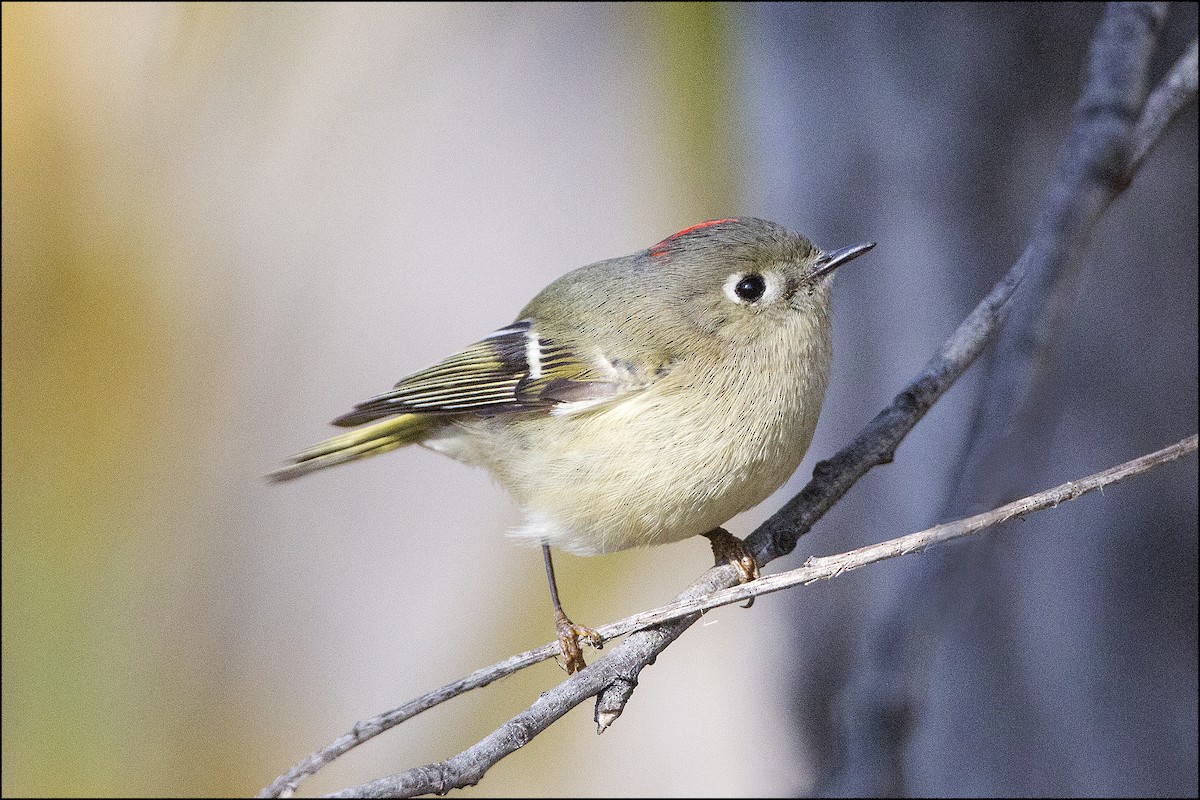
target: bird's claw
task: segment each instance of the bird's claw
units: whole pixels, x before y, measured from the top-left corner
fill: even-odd
[[[582,670],[586,665],[580,645],[580,639],[584,640],[595,649],[600,650],[603,646],[603,640],[597,632],[589,628],[574,623],[561,611],[555,611],[555,627],[562,660],[562,666],[569,675]]]
[[[739,571],[740,583],[747,583],[757,579],[760,575],[759,568],[754,557],[746,547],[744,541],[734,536],[722,528],[717,528],[703,535],[710,540],[715,560],[717,566],[727,562],[732,565]],[[743,607],[750,608],[754,602],[755,597],[750,597]]]

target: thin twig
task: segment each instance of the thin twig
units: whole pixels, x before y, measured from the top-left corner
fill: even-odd
[[[875,562],[913,553],[933,545],[971,534],[1045,508],[1049,508],[1175,460],[1197,450],[1197,435],[1170,446],[1088,477],[1069,482],[985,513],[832,556],[810,557],[802,567],[708,594],[639,613],[595,629],[606,641],[659,624],[795,586],[833,577]],[[489,666],[389,712],[360,723],[350,732],[301,764],[316,768],[362,741],[439,703],[473,688],[481,687],[555,655],[558,649],[556,643],[550,643]]]
[[[809,558],[802,567],[639,614],[604,627],[605,631],[641,630],[654,625],[696,616],[702,612],[799,585],[830,579],[869,564],[925,550],[934,545],[971,535],[1026,515],[1057,506],[1104,487],[1164,465],[1196,451],[1199,437],[1195,434],[1172,445],[1108,469],[1038,493],[984,513],[836,555]],[[330,797],[406,797],[432,792],[440,793],[475,783],[489,765],[484,757],[490,746],[518,748],[572,707],[560,701],[548,701],[527,721],[507,731],[506,727],[445,763],[417,768],[336,793]],[[622,679],[608,670],[596,670],[605,674],[604,679],[581,680],[581,691],[591,691],[603,686],[603,680]],[[533,707],[543,703],[544,695]]]
[[[527,667],[556,656],[560,653],[557,641],[512,656],[504,660],[480,669],[461,679],[440,687],[398,707],[355,724],[351,731],[341,736],[303,759],[261,791],[258,797],[290,797],[303,779],[315,773],[331,761],[369,739],[437,705],[474,689],[483,687]],[[597,630],[605,640],[622,634],[608,631],[609,625]]]
[[[1167,128],[1196,97],[1198,80],[1198,41],[1194,38],[1185,52],[1175,63],[1161,83],[1149,97],[1135,131],[1134,148],[1128,171],[1130,177],[1137,171],[1153,147],[1161,138]]]

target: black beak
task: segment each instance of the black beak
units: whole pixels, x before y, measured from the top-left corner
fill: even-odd
[[[874,248],[876,243],[872,242],[845,247],[837,250],[818,259],[816,263],[816,268],[808,277],[808,281],[812,282],[827,275],[837,268]]]

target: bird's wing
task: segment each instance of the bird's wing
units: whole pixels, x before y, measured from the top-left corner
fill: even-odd
[[[435,365],[402,379],[393,390],[358,405],[352,411],[336,419],[333,424],[350,427],[399,413],[446,414],[474,413],[488,415],[545,410],[555,413],[569,413],[612,400],[648,385],[667,370],[665,365],[639,371],[605,359],[601,353],[583,353],[538,333],[530,320],[521,320],[494,333]]]

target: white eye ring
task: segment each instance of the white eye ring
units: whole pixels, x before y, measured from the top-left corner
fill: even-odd
[[[729,300],[740,305],[759,306],[769,304],[779,297],[781,282],[778,275],[772,272],[738,272],[730,275],[723,286],[724,293]],[[760,296],[752,299],[742,296],[738,290],[740,284],[746,279],[756,277],[761,280],[764,288]]]

